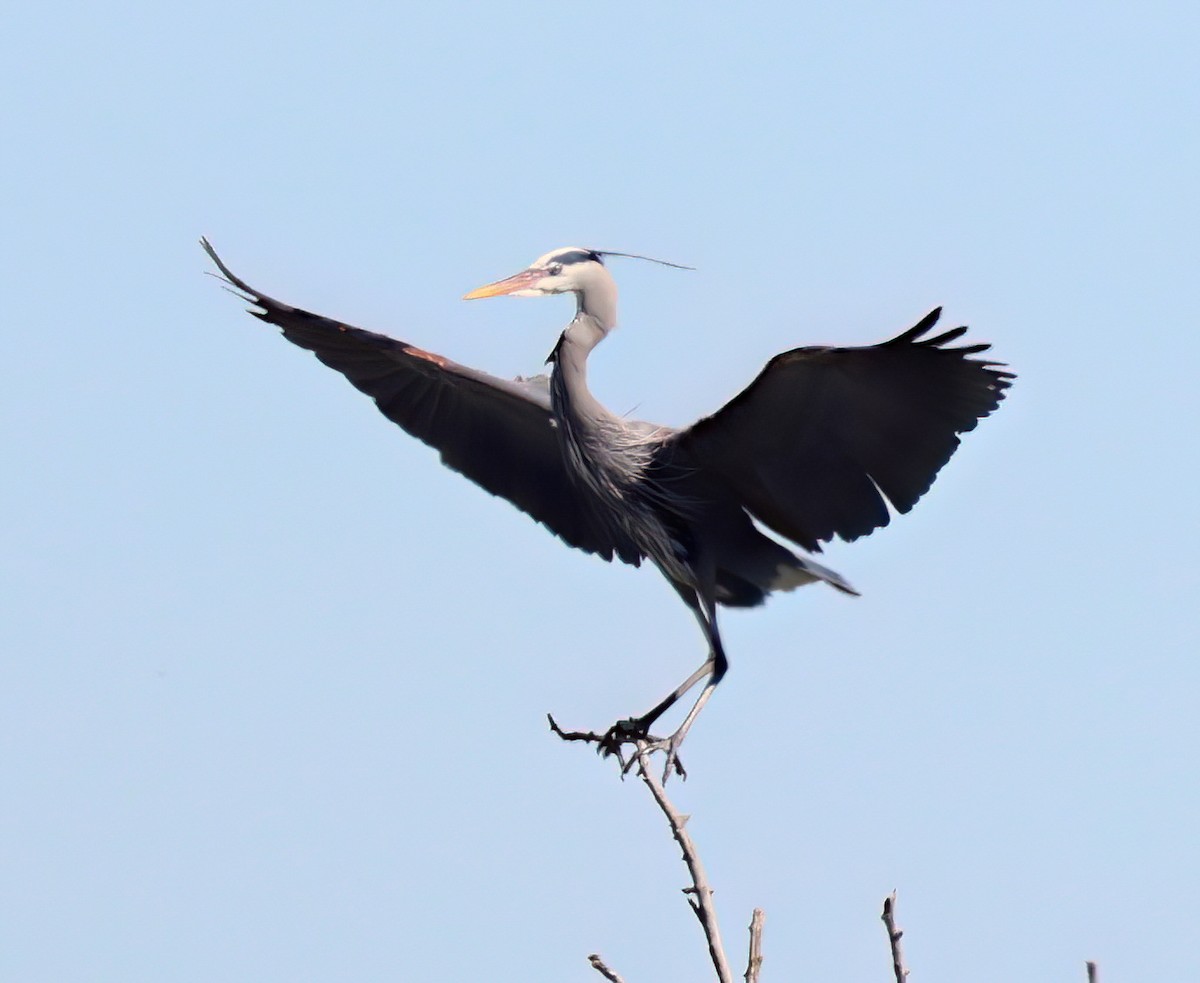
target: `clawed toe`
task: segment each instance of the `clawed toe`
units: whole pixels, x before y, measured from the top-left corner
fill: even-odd
[[[641,718],[627,718],[617,722],[606,731],[598,745],[597,751],[604,756],[616,756],[621,764],[622,775],[627,774],[641,757],[660,751],[667,753],[663,776],[664,783],[673,771],[682,779],[686,779],[686,772],[678,756],[678,749],[682,741],[682,734],[677,732],[668,738],[657,738],[649,733],[647,723]],[[634,752],[627,760],[622,749],[627,745],[634,746]]]
[[[678,750],[682,742],[682,735],[678,732],[667,739],[652,739],[643,745],[639,745],[639,753],[653,753],[659,751],[665,752],[666,756],[662,779],[665,784],[672,772],[678,775],[681,779],[686,780],[687,774],[678,755]]]

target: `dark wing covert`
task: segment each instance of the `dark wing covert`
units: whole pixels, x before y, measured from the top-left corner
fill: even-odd
[[[227,268],[206,239],[200,242],[227,281],[259,309],[249,313],[280,328],[285,339],[314,353],[321,362],[343,374],[356,388],[373,398],[382,413],[410,434],[438,450],[444,463],[496,496],[501,496],[545,526],[568,544],[611,560],[614,555],[636,566],[643,557],[629,542],[619,542],[598,521],[567,471],[554,432],[548,390],[542,379],[505,381],[408,344],[287,305],[252,288]]]
[[[752,514],[771,528],[813,552],[836,535],[849,542],[889,523],[884,496],[899,513],[909,512],[959,445],[959,436],[996,409],[1014,375],[996,368],[1000,363],[967,357],[990,349],[988,343],[946,347],[967,332],[964,326],[924,339],[942,312],[937,308],[909,330],[882,344],[864,347],[803,347],[775,356],[749,387],[718,411],[678,434],[679,448],[702,469],[719,474]]]

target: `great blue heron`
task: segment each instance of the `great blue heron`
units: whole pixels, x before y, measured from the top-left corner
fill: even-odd
[[[384,415],[441,453],[442,462],[529,514],[573,547],[635,565],[649,558],[696,616],[710,649],[704,664],[646,714],[616,723],[606,736],[606,750],[640,739],[667,751],[668,770],[685,735],[729,667],[717,625],[717,606],[753,607],[771,592],[822,581],[850,595],[857,593],[840,575],[761,532],[754,520],[813,553],[834,536],[851,541],[889,523],[888,503],[900,514],[911,510],[959,444],[959,436],[997,408],[1014,375],[973,356],[989,349],[987,343],[948,347],[967,331],[961,326],[927,338],[941,312],[937,308],[910,329],[881,344],[863,347],[801,347],[773,357],[752,384],[717,412],[682,430],[629,420],[611,413],[592,396],[586,382],[587,355],[617,324],[617,290],[600,251],[576,247],[553,250],[513,276],[476,289],[464,299],[574,293],[577,310],[549,356],[550,376],[507,381],[458,364],[440,355],[285,304],[252,288],[228,269],[205,239],[201,243],[226,279],[260,310],[252,311],[373,398]],[[707,682],[680,727],[665,741],[648,738],[656,720],[703,679]]]

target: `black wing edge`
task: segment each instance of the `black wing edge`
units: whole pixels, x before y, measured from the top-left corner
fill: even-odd
[[[271,307],[287,313],[297,313],[298,309],[256,290],[230,270],[221,259],[207,238],[201,236],[199,243],[220,272],[219,280],[224,279],[227,289],[242,300],[263,309],[259,310],[249,309],[249,313],[265,321],[268,320],[268,313]]]
[[[289,321],[325,323],[347,339],[367,343],[374,349],[402,356],[425,368],[425,374],[455,375],[466,385],[487,388],[497,397],[531,407],[529,388],[539,388],[536,379],[505,380],[459,365],[451,360],[390,337],[345,324],[287,304],[255,289],[231,271],[205,236],[198,241],[221,274],[208,274],[224,281],[223,286],[240,299],[253,305],[247,312],[259,319],[281,329],[287,338],[329,364],[312,346],[291,335]],[[514,497],[513,490],[498,487],[484,475],[474,472],[451,451],[402,423],[380,405],[383,414],[426,444],[439,451],[443,463],[492,494],[505,499],[548,529],[568,545],[610,561],[615,557],[633,566],[640,566],[642,556],[631,544],[615,540],[601,532],[583,512],[564,522],[565,516],[556,521],[556,508],[546,509]],[[564,473],[554,487],[560,486],[558,499],[571,497],[569,479]],[[374,394],[355,381],[342,369],[332,365],[359,389],[379,403]]]
[[[970,359],[966,357],[991,350],[992,346],[990,342],[979,342],[951,348],[945,346],[966,334],[969,326],[963,325],[945,331],[931,338],[921,338],[936,325],[943,311],[942,306],[933,309],[914,326],[882,344],[882,347],[912,345],[919,347],[934,348],[958,355],[965,360],[984,368],[994,379],[993,385],[997,391],[996,404],[1004,398],[1004,390],[1008,389],[1016,376],[1014,372],[996,370],[1006,367],[1007,363],[992,360]]]

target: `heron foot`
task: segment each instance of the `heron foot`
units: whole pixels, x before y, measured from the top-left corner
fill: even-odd
[[[664,785],[672,773],[678,774],[682,780],[686,780],[687,774],[678,756],[678,750],[682,743],[684,734],[679,731],[664,739],[652,739],[643,746],[639,746],[639,752],[648,754],[660,751],[665,752],[666,756],[662,778]]]
[[[641,757],[659,751],[667,752],[663,775],[664,784],[673,772],[686,781],[686,772],[678,755],[678,749],[682,741],[683,734],[679,731],[667,738],[659,738],[649,733],[649,723],[643,718],[628,718],[618,721],[607,730],[598,743],[597,752],[603,756],[615,755],[621,764],[622,775],[627,774]],[[633,745],[635,752],[626,759],[623,749],[625,745]]]
[[[648,732],[649,722],[644,718],[629,718],[617,722],[602,735],[594,732],[566,731],[559,726],[551,714],[547,714],[550,730],[564,740],[572,742],[580,741],[597,745],[597,753],[605,757],[614,756],[618,759],[622,778],[632,769],[635,763],[645,765],[644,756],[659,751],[665,751],[667,755],[663,778],[664,783],[672,772],[686,780],[687,774],[678,756],[678,749],[686,732],[682,729],[666,739],[655,737]],[[633,753],[626,758],[625,745],[632,745]]]

